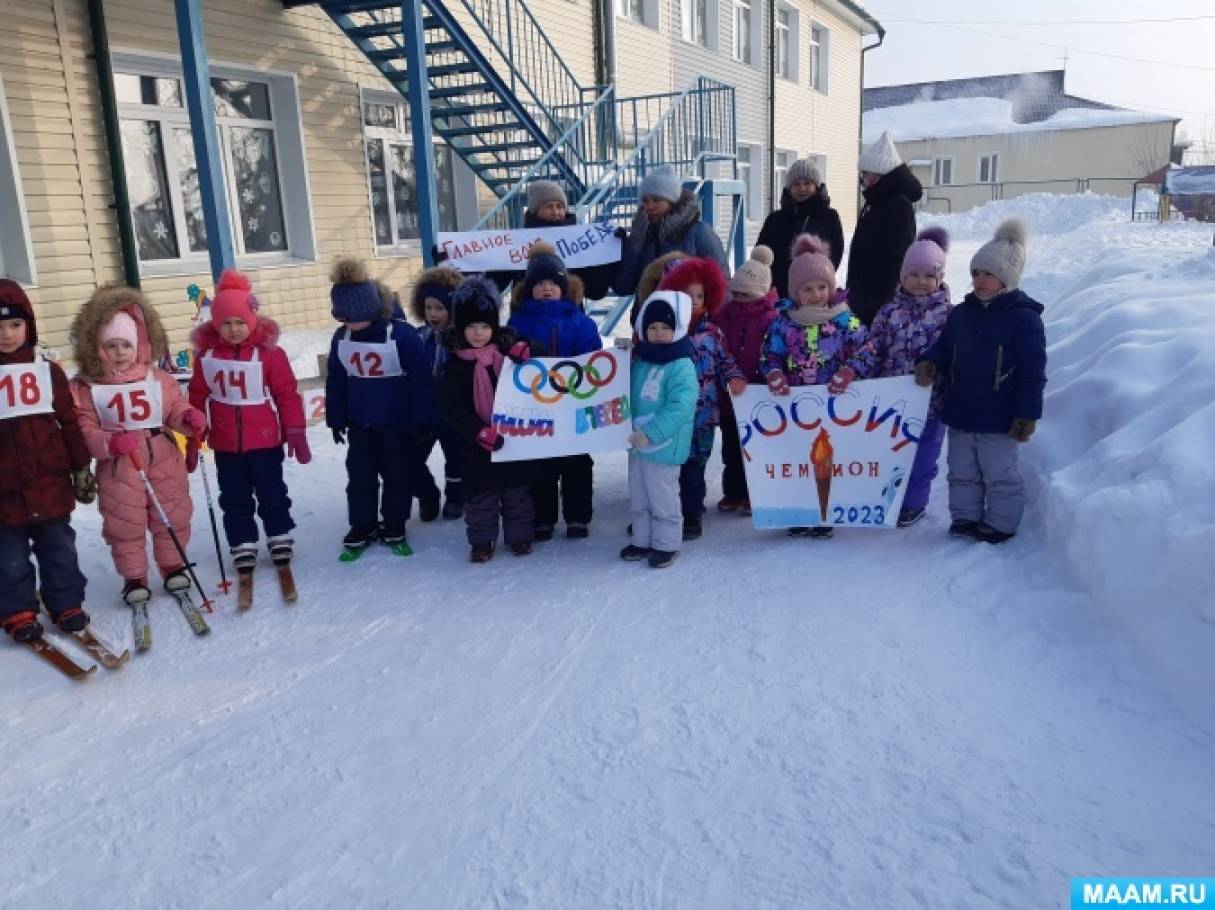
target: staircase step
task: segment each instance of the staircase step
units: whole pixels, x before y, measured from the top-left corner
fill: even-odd
[[[327,12],[333,15],[339,15],[356,13],[386,11],[392,10],[399,11],[402,3],[391,0],[323,0],[320,4]]]
[[[490,93],[490,87],[485,83],[470,83],[470,84],[437,88],[432,87],[429,91],[430,98],[449,98]],[[406,76],[402,73],[399,77],[388,77],[395,82],[404,82]]]
[[[476,126],[454,127],[449,128],[438,125],[434,126],[434,131],[440,134],[445,138],[453,138],[465,136],[483,135],[487,133],[499,133],[506,130],[514,130],[523,129],[517,122],[510,124],[492,124]],[[529,146],[534,146],[534,142],[524,143]]]
[[[427,66],[427,75],[431,78],[441,78],[453,76],[478,74],[479,72],[475,65],[470,62],[465,61],[460,63],[431,66]]]
[[[453,107],[431,105],[432,117],[450,119],[488,113],[504,112],[510,110],[509,106],[502,102],[455,106]]]
[[[480,145],[473,147],[469,149],[478,152],[505,152],[522,148],[529,148],[534,149],[536,146],[535,140],[529,139],[528,140],[508,143],[496,143]]]
[[[356,40],[376,37],[397,36],[402,34],[402,25],[400,21],[387,21],[348,27],[345,31],[351,38]],[[437,30],[443,27],[441,22],[436,18],[428,16],[423,19],[423,30]],[[400,3],[391,4],[388,8],[400,10]],[[343,10],[332,10],[339,15]]]

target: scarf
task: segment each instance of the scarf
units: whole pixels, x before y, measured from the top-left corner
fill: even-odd
[[[694,358],[695,354],[694,344],[686,334],[683,338],[669,343],[662,344],[645,341],[639,341],[634,345],[633,353],[636,358],[651,364],[660,365],[668,364],[683,357]]]
[[[795,305],[788,308],[786,312],[791,320],[803,326],[821,325],[833,320],[841,314],[849,311],[848,302],[844,300],[826,307],[804,307]]]
[[[493,405],[495,389],[494,379],[490,375],[491,366],[496,376],[500,374],[504,359],[502,352],[492,342],[480,348],[467,348],[456,351],[456,356],[465,361],[472,361],[475,365],[473,387],[474,408],[478,416],[488,425],[492,424]]]

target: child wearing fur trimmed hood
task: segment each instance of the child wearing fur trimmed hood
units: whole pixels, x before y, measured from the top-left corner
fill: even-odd
[[[103,536],[109,546],[116,569],[125,581],[122,597],[130,606],[150,599],[146,537],[151,534],[153,558],[168,591],[186,590],[191,584],[186,569],[169,533],[157,514],[139,473],[144,471],[184,549],[188,547],[192,512],[186,461],[167,428],[192,439],[207,432],[206,417],[184,399],[173,376],[155,366],[168,352],[167,340],[160,318],[140,291],[123,286],[109,286],[98,289],[77,313],[70,330],[74,360],[80,372],[70,381],[85,441],[97,464],[97,484]]]
[[[442,333],[452,324],[452,296],[465,278],[458,270],[445,266],[435,266],[420,273],[412,289],[410,300],[410,314],[420,325],[418,333],[433,382],[430,391],[436,420],[429,433],[423,432],[419,438],[417,495],[422,521],[430,521],[437,516],[440,491],[427,463],[436,441],[441,447],[444,457],[444,478],[442,514],[445,519],[455,519],[463,516],[463,496],[464,444],[453,428],[442,419],[439,392],[450,353],[441,340]]]
[[[393,318],[393,298],[385,299],[358,259],[338,259],[331,272],[331,314],[341,325],[334,333],[328,358],[326,382],[326,422],[337,445],[349,444],[346,463],[348,477],[347,494],[350,529],[342,541],[348,552],[358,552],[378,538],[403,556],[412,554],[405,536],[416,472],[417,433],[434,422],[429,391],[433,383],[416,330],[402,319]]]
[[[726,280],[715,260],[704,258],[687,258],[675,262],[659,284],[659,290],[676,290],[687,294],[691,301],[691,339],[694,351],[693,359],[699,386],[690,451],[687,461],[682,465],[679,478],[684,541],[701,537],[706,490],[705,469],[713,447],[715,430],[722,420],[722,412],[731,394],[742,394],[747,380],[730,352],[722,329],[710,320],[724,302],[727,286]]]
[[[771,324],[763,340],[761,369],[772,395],[787,396],[792,386],[828,384],[828,394],[841,394],[845,387],[833,379],[848,364],[854,378],[870,378],[876,369],[876,360],[866,327],[849,309],[847,290],[837,289],[835,270],[829,257],[829,247],[820,237],[804,233],[793,244],[788,286],[793,297],[780,302],[778,318]],[[834,535],[830,525],[812,528],[791,528],[790,535],[825,539]]]
[[[284,452],[302,465],[311,461],[302,400],[290,360],[279,344],[279,324],[259,313],[260,305],[248,278],[235,270],[224,270],[215,288],[210,321],[196,328],[192,336],[195,352],[195,368],[188,390],[191,405],[209,416],[208,444],[214,452],[224,530],[237,572],[252,572],[257,562],[259,533],[254,514],[261,518],[269,554],[276,565],[288,565],[293,555],[291,503],[283,476]]]

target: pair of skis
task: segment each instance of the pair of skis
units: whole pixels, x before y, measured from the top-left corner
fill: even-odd
[[[290,561],[275,563],[276,574],[284,602],[288,604],[295,604],[299,598]],[[254,567],[238,569],[238,593],[237,604],[240,611],[245,612],[252,608],[254,589],[253,583]]]
[[[194,602],[187,588],[168,592],[176,601],[183,616],[193,633],[197,636],[207,635],[211,631],[202,611]],[[133,618],[133,638],[136,651],[142,653],[150,649],[152,644],[152,632],[148,612],[148,602],[132,604]]]
[[[85,663],[68,650],[54,637],[45,633],[42,637],[22,643],[28,648],[69,677],[76,678],[86,677],[97,669],[99,664],[109,669],[118,669],[130,659],[130,651],[124,648],[119,652],[118,648],[97,635],[90,625],[84,629],[68,633],[92,659]]]

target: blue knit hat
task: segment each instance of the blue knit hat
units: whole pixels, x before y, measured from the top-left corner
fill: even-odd
[[[655,169],[646,175],[641,182],[638,194],[639,200],[643,200],[647,196],[663,199],[673,203],[678,201],[682,193],[681,181],[671,166],[664,166]]]
[[[563,261],[559,256],[555,247],[543,240],[531,245],[524,282],[524,299],[533,297],[535,285],[541,281],[548,280],[558,285],[563,299],[567,297],[569,285],[569,278]]]
[[[383,305],[377,287],[368,277],[365,265],[359,260],[349,258],[336,261],[330,273],[331,286],[331,314],[338,322],[373,322],[381,317]]]

